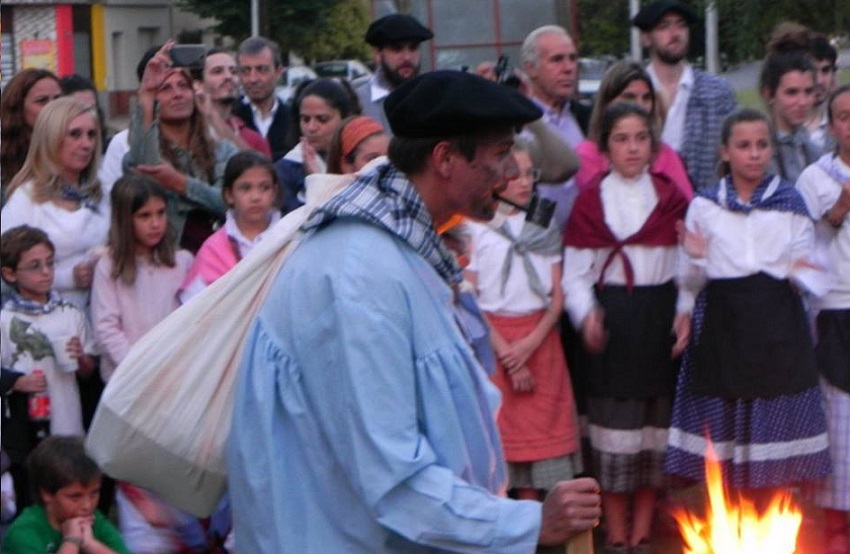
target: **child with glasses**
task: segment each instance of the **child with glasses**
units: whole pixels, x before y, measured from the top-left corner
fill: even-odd
[[[497,420],[508,465],[509,487],[516,498],[539,500],[560,481],[573,478],[576,471],[570,456],[579,449],[579,435],[572,388],[560,340],[558,323],[562,312],[563,297],[561,288],[562,252],[560,232],[555,221],[546,229],[526,220],[525,212],[503,203],[496,217],[488,223],[469,223],[472,249],[466,277],[476,288],[480,307],[484,312],[491,331],[491,342],[498,362],[492,380],[502,391],[502,403]],[[530,203],[538,174],[527,145],[518,138],[513,153],[519,175],[510,181],[501,196],[516,205],[524,206]]]
[[[84,435],[77,376],[88,377],[95,370],[94,345],[85,315],[74,305],[65,301],[53,290],[55,247],[43,230],[24,225],[7,230],[0,238],[0,268],[3,280],[15,289],[0,311],[0,348],[2,360],[2,391],[3,397],[2,444],[12,461],[12,471],[19,508],[29,505],[26,477],[22,464],[26,456],[40,440],[39,431],[52,435]],[[50,402],[41,399],[36,407],[33,398],[46,392]]]

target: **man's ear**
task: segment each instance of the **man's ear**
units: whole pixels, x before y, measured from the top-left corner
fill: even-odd
[[[13,284],[16,282],[16,273],[13,268],[7,267],[2,267],[0,270],[0,274],[2,274],[2,278],[8,283]]]
[[[444,179],[450,179],[454,164],[458,153],[453,147],[450,141],[439,141],[434,147],[431,155],[434,169],[438,176]]]
[[[650,33],[646,31],[641,31],[640,34],[640,41],[643,48],[650,48],[651,44],[651,40]]]

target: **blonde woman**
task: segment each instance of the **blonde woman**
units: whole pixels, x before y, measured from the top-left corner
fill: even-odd
[[[105,243],[109,225],[109,206],[104,197],[97,176],[101,146],[100,123],[93,108],[70,97],[57,99],[45,106],[36,119],[30,147],[22,168],[9,184],[6,203],[1,212],[0,232],[24,224],[40,228],[46,232],[55,246],[55,290],[65,299],[85,311],[93,273],[93,249]]]

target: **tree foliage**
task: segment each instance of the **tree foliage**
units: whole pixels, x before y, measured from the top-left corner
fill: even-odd
[[[718,37],[720,49],[731,63],[764,56],[764,48],[775,25],[783,21],[795,21],[828,35],[845,34],[850,30],[850,0],[681,0],[702,14],[709,3],[714,2],[718,15]],[[578,0],[579,18],[579,41],[582,54],[596,56],[607,54],[619,56],[629,51],[629,0],[609,0],[603,3],[596,0]],[[692,29],[691,58],[702,55],[704,47],[704,26],[697,25]],[[641,0],[645,3],[651,0]]]
[[[365,57],[368,50],[362,38],[370,20],[366,0],[259,0],[260,18],[260,34],[278,42],[283,53],[293,51],[306,59],[353,58]],[[178,0],[178,5],[185,10],[206,18],[213,18],[219,22],[212,30],[217,33],[240,41],[250,35],[250,2],[246,0]]]

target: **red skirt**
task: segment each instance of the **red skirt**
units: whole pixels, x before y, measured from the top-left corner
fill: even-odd
[[[549,332],[541,344],[526,363],[534,377],[535,387],[532,392],[515,392],[504,366],[497,360],[497,369],[492,379],[502,392],[502,405],[497,419],[504,449],[505,459],[510,462],[529,462],[567,455],[579,449],[579,432],[573,393],[565,359],[556,324]],[[512,342],[531,333],[545,312],[541,311],[521,316],[504,316],[488,313],[487,318],[495,330],[508,342]]]

